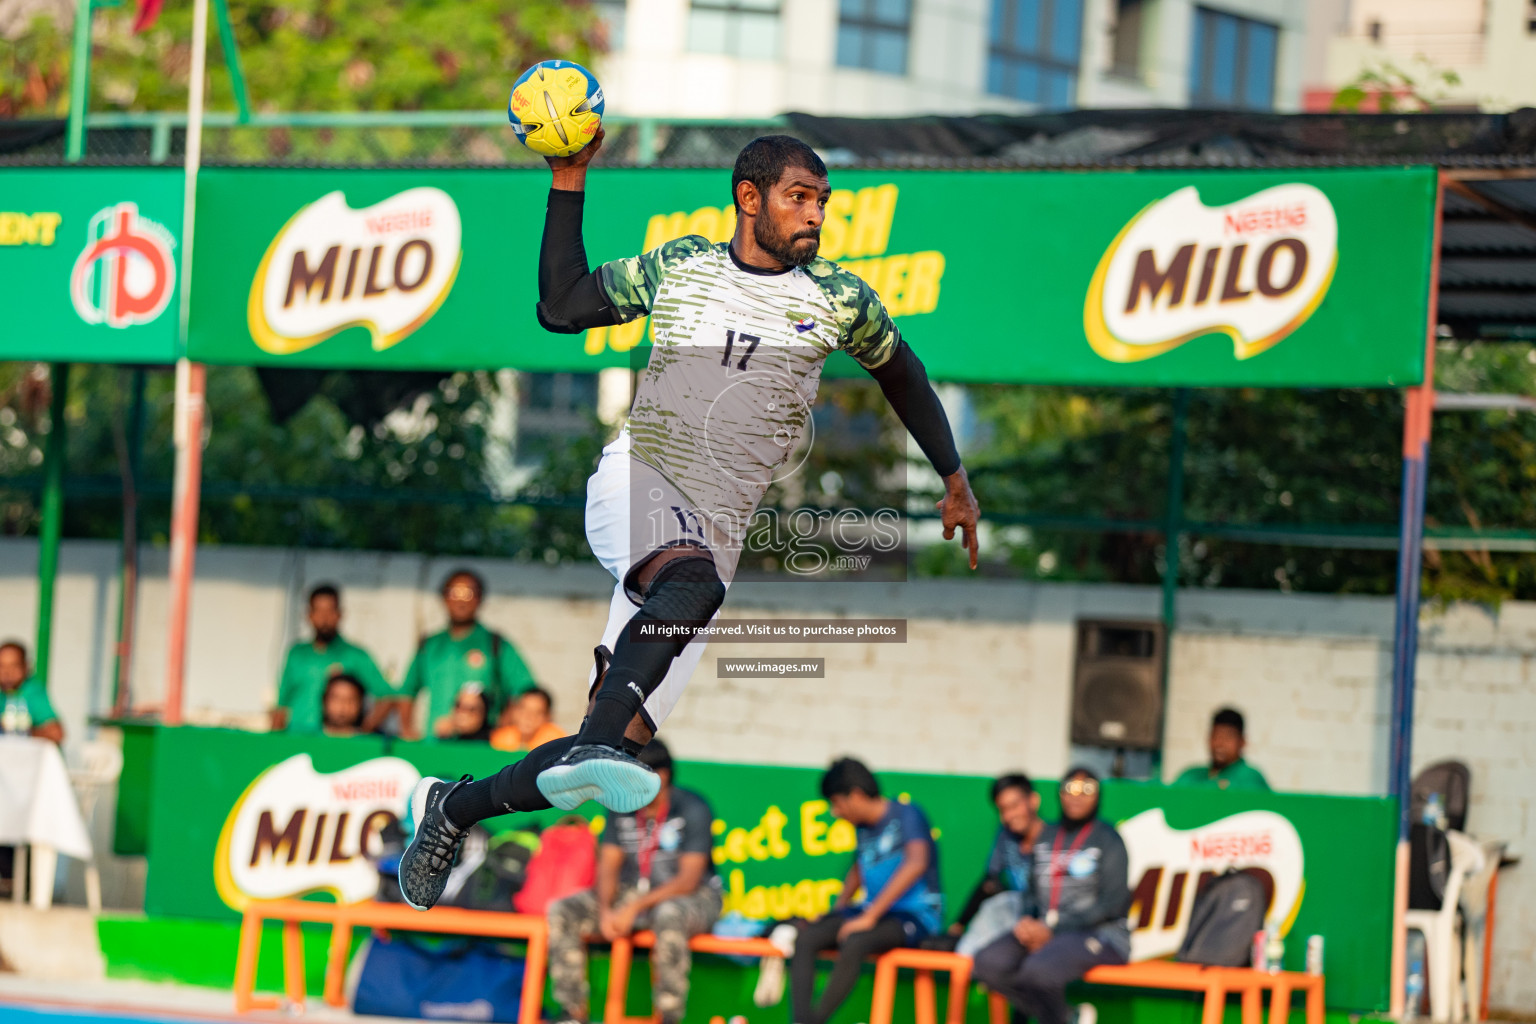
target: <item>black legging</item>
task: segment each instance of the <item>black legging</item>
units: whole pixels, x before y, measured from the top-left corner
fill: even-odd
[[[840,944],[837,933],[848,918],[834,912],[799,929],[790,966],[791,990],[795,1024],[825,1024],[847,998],[857,982],[862,964],[866,957],[880,954],[903,945],[907,937],[902,919],[888,915],[882,918],[869,930],[852,934]],[[814,982],[816,961],[819,953],[836,948],[839,952],[819,1001],[814,1001]]]

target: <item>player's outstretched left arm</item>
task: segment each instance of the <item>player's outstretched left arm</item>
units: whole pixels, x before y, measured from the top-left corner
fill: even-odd
[[[879,365],[868,370],[880,386],[885,397],[945,484],[945,496],[937,502],[946,541],[953,539],[957,528],[962,531],[962,542],[968,551],[970,569],[977,569],[979,548],[978,535],[979,507],[960,459],[947,416],[917,354],[896,334],[888,357]]]

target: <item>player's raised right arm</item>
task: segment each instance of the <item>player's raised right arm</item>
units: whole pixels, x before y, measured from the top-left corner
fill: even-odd
[[[600,147],[604,133],[600,127],[592,142],[576,153],[566,157],[547,157],[553,176],[541,246],[538,273],[539,299],[536,309],[537,318],[544,329],[558,333],[578,333],[589,328],[618,324],[621,320],[589,267],[582,237],[582,219],[587,166]]]

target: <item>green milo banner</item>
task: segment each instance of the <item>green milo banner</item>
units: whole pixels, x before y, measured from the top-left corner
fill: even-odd
[[[0,170],[0,298],[4,302],[6,327],[0,334],[0,359],[167,363],[176,360],[183,176],[179,169],[38,168]]]
[[[934,376],[948,380],[1128,385],[1406,386],[1422,381],[1435,192],[1433,167],[1329,170],[1066,172],[834,171],[820,251],[862,276],[876,289]],[[206,362],[356,368],[514,368],[580,371],[630,363],[630,350],[649,341],[646,321],[569,336],[548,335],[535,322],[536,267],[549,179],[546,172],[508,169],[326,170],[214,168],[201,173],[190,356]],[[686,233],[724,241],[736,227],[727,170],[598,169],[589,178],[584,234],[592,263],[629,256]]]
[[[231,920],[250,899],[298,896],[349,901],[371,898],[379,877],[366,855],[377,848],[379,831],[402,813],[407,794],[421,775],[481,777],[502,767],[504,755],[478,745],[271,735],[196,728],[158,728],[154,735],[146,800],[149,871],[145,910],[155,916]],[[1138,959],[1172,955],[1182,940],[1196,892],[1209,878],[1234,867],[1257,874],[1270,895],[1269,918],[1286,933],[1286,966],[1302,970],[1307,936],[1325,936],[1328,1005],[1358,1012],[1386,1006],[1395,811],[1388,800],[1280,794],[1245,794],[1109,782],[1102,813],[1119,827],[1130,852],[1134,956]],[[725,893],[725,909],[758,920],[817,915],[831,907],[853,858],[853,829],[833,818],[818,792],[819,769],[681,762],[676,783],[703,794],[715,812],[714,862]],[[882,772],[885,795],[922,806],[934,828],[949,918],[953,918],[982,872],[998,823],[988,800],[988,778]],[[552,822],[558,812],[500,818],[492,827]],[[1054,790],[1043,784],[1042,813],[1056,816]]]

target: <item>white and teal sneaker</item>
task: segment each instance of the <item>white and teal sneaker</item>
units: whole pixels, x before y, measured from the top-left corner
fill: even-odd
[[[653,770],[625,751],[599,744],[581,744],[572,747],[559,761],[540,772],[535,781],[539,789],[552,805],[563,810],[573,810],[588,800],[595,800],[610,810],[619,813],[632,813],[648,805],[660,791],[660,778]]]

